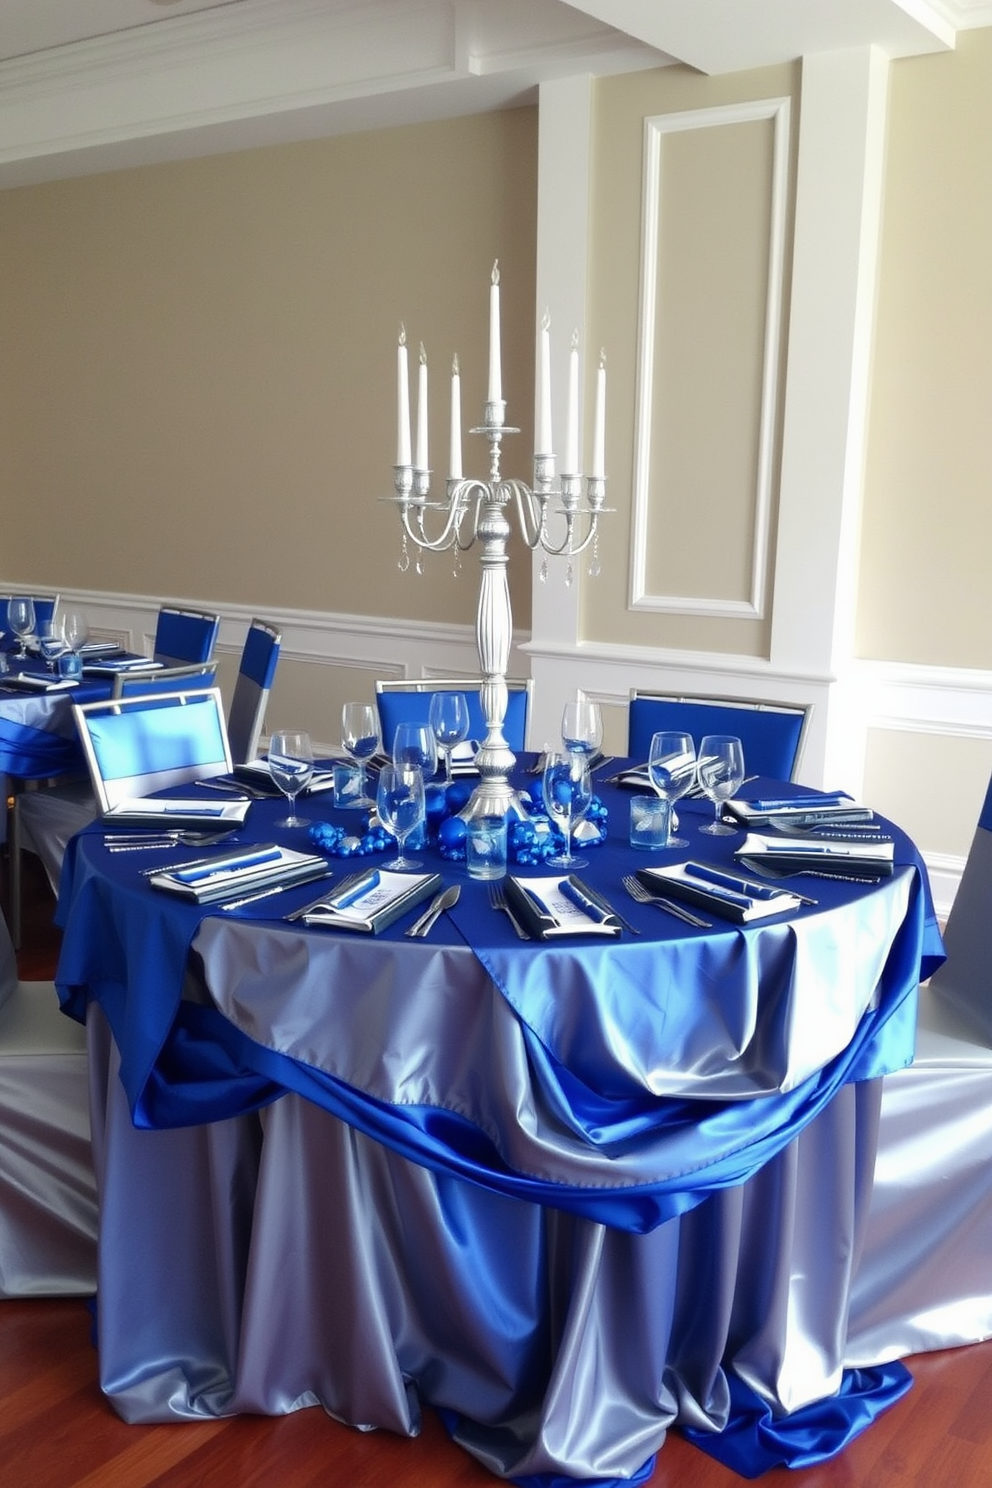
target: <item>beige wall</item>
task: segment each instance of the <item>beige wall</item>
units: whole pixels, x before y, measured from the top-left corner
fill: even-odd
[[[431,454],[438,481],[447,474],[450,359],[461,355],[464,422],[481,423],[487,365],[489,276],[498,256],[503,280],[503,367],[509,419],[525,428],[507,460],[508,473],[527,475],[532,423],[537,111],[528,108],[0,192],[0,478],[5,500],[3,570],[40,586],[178,596],[252,605],[468,622],[475,618],[476,574],[454,580],[449,558],[428,559],[426,577],[398,573],[399,524],[396,510],[378,499],[391,494],[396,435],[395,344],[402,319],[414,344],[425,342],[432,372]],[[529,564],[510,564],[515,624],[529,626]],[[486,473],[481,441],[466,439],[466,473]]]
[[[992,668],[992,611],[989,558],[992,547],[992,31],[964,32],[954,52],[899,62],[892,66],[882,246],[867,459],[857,646],[860,656],[956,667]]]

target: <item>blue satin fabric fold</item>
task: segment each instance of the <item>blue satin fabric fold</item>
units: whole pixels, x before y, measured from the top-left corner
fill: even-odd
[[[75,771],[85,770],[85,763],[80,745],[74,737],[66,738],[46,730],[14,722],[0,715],[0,772],[21,779],[43,779]]]
[[[797,1469],[815,1466],[837,1455],[882,1413],[905,1395],[913,1383],[910,1372],[898,1360],[873,1368],[846,1370],[838,1393],[776,1418],[766,1402],[731,1370],[728,1374],[732,1410],[727,1425],[718,1433],[681,1427],[686,1438],[742,1477],[753,1479],[778,1466]]]

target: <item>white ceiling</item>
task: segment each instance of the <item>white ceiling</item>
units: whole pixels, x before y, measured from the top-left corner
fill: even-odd
[[[486,110],[531,101],[541,81],[581,72],[601,75],[680,61],[709,74],[736,71],[823,51],[875,45],[894,58],[953,47],[958,30],[992,23],[992,0],[200,0],[198,0],[0,0],[0,187],[159,160]]]

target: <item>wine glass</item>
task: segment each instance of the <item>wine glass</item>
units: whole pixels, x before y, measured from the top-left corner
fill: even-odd
[[[420,862],[406,857],[404,849],[408,837],[425,818],[424,774],[417,766],[388,764],[382,767],[379,773],[376,804],[379,821],[397,839],[399,850],[397,857],[383,866],[401,871],[419,868]]]
[[[78,654],[88,638],[89,630],[87,618],[85,612],[80,609],[69,608],[63,614],[61,624],[62,638],[67,648],[74,653]]]
[[[544,802],[549,815],[561,830],[565,840],[565,851],[547,859],[548,866],[565,868],[569,871],[586,865],[586,860],[573,855],[571,849],[571,834],[573,826],[588,810],[592,796],[588,756],[567,751],[552,751],[546,755],[542,784]]]
[[[438,691],[431,696],[429,716],[430,725],[436,741],[438,751],[443,755],[446,783],[452,783],[452,750],[467,738],[469,727],[469,716],[467,699],[461,691]]]
[[[392,763],[397,766],[415,766],[423,772],[425,780],[433,777],[437,768],[437,745],[434,733],[430,725],[404,721],[397,724],[394,734],[392,750]]]
[[[582,697],[566,704],[563,712],[561,734],[564,747],[567,751],[585,756],[590,760],[598,751],[602,742],[603,727],[600,704]]]
[[[299,827],[307,824],[307,820],[296,815],[296,797],[309,783],[313,774],[313,751],[307,732],[286,730],[276,732],[271,736],[267,757],[271,777],[289,800],[289,815],[277,822],[276,826],[289,827]]]
[[[18,637],[19,647],[17,654],[18,659],[24,659],[27,654],[25,642],[27,637],[34,632],[36,621],[34,602],[30,596],[14,596],[8,602],[8,622],[12,630]]]
[[[702,832],[711,835],[728,835],[736,831],[735,827],[723,824],[720,818],[723,801],[732,797],[739,788],[744,779],[744,760],[741,739],[725,735],[709,735],[702,739],[697,758],[697,771],[700,787],[707,798],[713,801],[715,813],[713,822],[701,828]]]
[[[349,755],[356,761],[359,771],[358,797],[351,805],[363,808],[373,807],[376,803],[367,794],[365,771],[367,762],[376,752],[379,746],[379,731],[377,711],[372,705],[356,702],[345,702],[342,711],[342,742]]]
[[[688,792],[696,779],[696,756],[694,742],[689,734],[681,731],[667,730],[654,733],[651,740],[648,762],[648,774],[652,785],[659,797],[670,802],[672,806]],[[688,846],[688,840],[672,835],[670,826],[665,848],[678,848]],[[674,816],[674,809],[669,819]]]

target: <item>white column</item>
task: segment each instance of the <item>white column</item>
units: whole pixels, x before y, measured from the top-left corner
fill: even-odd
[[[771,651],[772,667],[841,679],[852,655],[868,385],[884,165],[888,60],[873,47],[804,58],[798,178]],[[844,717],[843,686],[834,686],[825,713],[815,720],[807,769],[828,783],[839,779],[855,790],[863,768],[863,744],[854,758]]]

